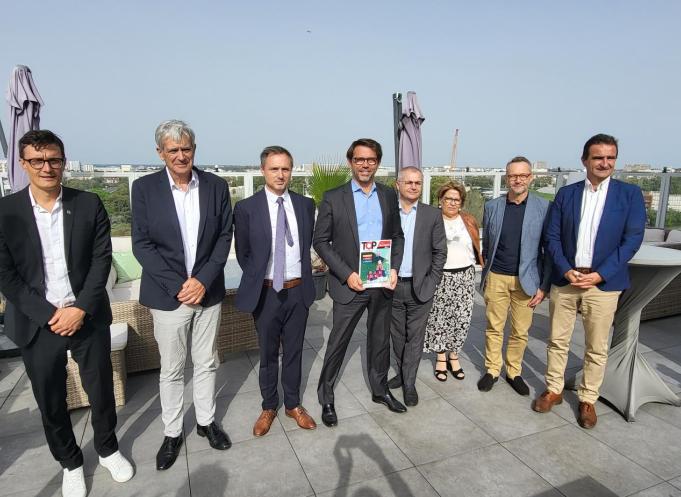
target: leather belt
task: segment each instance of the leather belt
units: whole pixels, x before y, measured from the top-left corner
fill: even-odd
[[[398,275],[398,281],[401,282],[412,282],[413,278],[414,277],[399,277]]]
[[[586,275],[591,273],[594,272],[591,268],[581,267],[577,267],[573,269],[581,274],[585,274]]]
[[[293,288],[302,284],[302,278],[295,278],[290,280],[284,281],[283,285],[283,289],[288,289]],[[266,287],[272,287],[273,285],[273,280],[269,279],[265,279],[263,282],[263,286]]]

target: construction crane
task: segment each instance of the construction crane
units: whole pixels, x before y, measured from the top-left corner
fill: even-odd
[[[453,172],[456,168],[456,154],[457,150],[458,142],[459,129],[457,128],[455,131],[453,141],[449,170]]]

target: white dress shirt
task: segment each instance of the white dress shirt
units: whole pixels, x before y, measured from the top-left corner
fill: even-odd
[[[285,260],[286,266],[284,276],[285,281],[301,277],[301,261],[300,248],[298,236],[298,228],[296,216],[288,190],[286,190],[282,196],[284,200],[283,204],[293,241],[293,247],[285,243]],[[275,251],[276,231],[278,208],[277,199],[280,197],[269,191],[265,186],[265,190],[271,225],[272,239],[271,251],[266,274],[266,279],[273,279],[273,259]]]
[[[61,190],[51,212],[46,210],[37,203],[29,186],[29,195],[41,242],[45,281],[46,299],[53,305],[58,308],[71,306],[76,301],[68,275],[68,269],[65,252],[63,207]]]
[[[444,218],[443,217],[447,242],[447,258],[443,269],[456,269],[470,266],[475,264],[476,260],[472,240],[464,222],[460,215],[452,220]]]
[[[584,190],[581,207],[581,216],[579,225],[575,259],[575,266],[582,268],[590,268],[592,264],[595,240],[603,213],[604,206],[608,191],[610,179],[609,176],[599,184],[595,189],[588,179],[585,180]]]
[[[187,275],[191,276],[196,257],[198,241],[198,234],[200,219],[199,194],[199,180],[196,174],[192,170],[192,175],[186,192],[177,186],[166,168],[180,228],[183,244]]]

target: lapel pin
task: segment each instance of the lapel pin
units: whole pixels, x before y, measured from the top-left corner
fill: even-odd
[[[72,214],[71,213],[71,210],[68,210],[67,208],[66,213],[68,215]]]

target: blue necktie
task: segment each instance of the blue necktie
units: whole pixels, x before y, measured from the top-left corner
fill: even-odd
[[[285,242],[290,246],[293,246],[293,241],[283,204],[284,198],[280,196],[277,200],[278,207],[276,228],[275,247],[273,265],[273,289],[277,292],[281,291],[283,288],[286,263],[285,258],[286,253]]]

